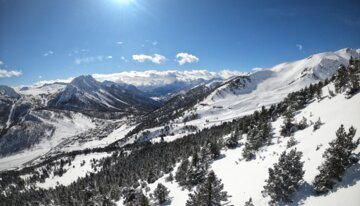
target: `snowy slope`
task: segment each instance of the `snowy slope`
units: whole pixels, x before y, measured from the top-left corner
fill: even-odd
[[[287,96],[291,92],[296,91],[309,85],[332,76],[336,71],[340,64],[347,65],[350,57],[359,58],[360,54],[356,51],[351,49],[342,49],[335,52],[327,52],[313,55],[305,59],[301,60],[277,65],[269,69],[263,69],[248,76],[241,76],[217,89],[204,100],[196,105],[193,110],[202,117],[188,124],[207,124],[211,125],[219,122],[231,120],[236,117],[251,113],[262,106],[267,106],[279,102]]]
[[[347,170],[346,174],[342,182],[335,187],[330,193],[326,195],[316,196],[310,186],[318,172],[317,167],[320,166],[323,160],[322,155],[327,147],[329,142],[336,138],[335,132],[342,123],[347,130],[351,125],[358,129],[358,131],[355,137],[360,137],[360,115],[355,115],[360,113],[360,93],[348,100],[344,95],[339,94],[331,99],[328,94],[328,89],[334,90],[332,84],[322,89],[324,98],[321,102],[315,101],[302,110],[296,115],[295,119],[299,121],[304,117],[314,122],[320,117],[323,124],[319,129],[314,132],[312,126],[300,131],[296,132],[294,136],[298,143],[289,149],[286,146],[289,138],[280,137],[279,131],[283,121],[281,117],[272,123],[275,132],[273,144],[262,149],[256,154],[256,159],[251,161],[245,161],[242,157],[243,146],[234,149],[222,150],[224,157],[213,162],[210,169],[214,170],[217,176],[221,179],[224,184],[224,189],[231,196],[229,199],[232,205],[243,205],[251,197],[256,206],[269,205],[269,197],[264,197],[261,192],[268,176],[268,168],[272,167],[278,160],[279,156],[283,151],[295,148],[303,153],[302,161],[305,161],[304,168],[305,172],[304,179],[304,183],[293,197],[294,202],[289,205],[339,205],[356,206],[360,204],[360,166],[357,164]],[[167,175],[150,185],[151,191],[153,191],[158,183],[162,183],[169,188],[170,192],[171,205],[178,206],[184,206],[188,197],[189,190],[180,188],[176,182],[165,182]],[[360,153],[360,147],[355,152]],[[245,136],[241,142],[245,142]],[[117,205],[123,205],[119,201]],[[175,176],[176,168],[173,173]],[[320,149],[316,149],[319,145]]]

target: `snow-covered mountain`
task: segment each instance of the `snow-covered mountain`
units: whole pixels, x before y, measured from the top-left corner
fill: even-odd
[[[185,79],[184,89],[161,105],[150,98],[151,91],[145,88],[160,88],[165,85],[179,84],[179,74],[175,74],[175,80],[169,83],[157,83],[155,75],[145,87],[118,79],[106,80],[110,77],[80,76],[67,83],[55,83],[25,88],[0,87],[0,112],[5,118],[1,119],[2,130],[0,138],[0,170],[10,170],[0,173],[0,199],[9,204],[14,201],[34,203],[34,195],[45,197],[37,203],[55,205],[73,204],[78,205],[99,204],[138,205],[136,201],[147,199],[154,205],[159,204],[154,192],[160,183],[169,189],[166,205],[185,205],[191,194],[203,185],[203,179],[192,180],[213,171],[224,185],[223,190],[228,192],[228,205],[243,205],[251,198],[254,205],[270,205],[270,198],[264,190],[270,171],[284,150],[288,153],[295,148],[302,153],[304,175],[290,202],[282,205],[359,205],[360,179],[359,164],[356,160],[360,151],[359,147],[353,148],[352,162],[327,195],[316,194],[313,186],[315,177],[319,174],[318,168],[325,160],[324,152],[330,147],[329,143],[335,139],[337,130],[343,123],[347,131],[350,126],[360,129],[360,92],[347,93],[350,87],[359,83],[357,78],[334,76],[338,71],[340,65],[348,66],[350,58],[360,59],[360,50],[347,49],[316,54],[305,59],[286,63],[229,78],[215,78],[211,75],[206,79]],[[291,140],[283,133],[286,121],[291,121]],[[114,116],[110,119],[95,113],[112,113],[121,112],[121,116]],[[228,145],[233,136],[237,136],[236,144]],[[187,170],[182,178],[178,168]],[[353,64],[348,70],[358,68]],[[269,138],[261,142],[257,138]],[[356,77],[360,71],[354,69]],[[264,128],[270,128],[267,135]],[[261,145],[254,149],[254,143]],[[187,167],[182,164],[189,160]],[[250,157],[245,153],[250,151]],[[355,139],[360,136],[356,133]]]
[[[360,58],[360,53],[355,50],[346,48],[335,52],[328,52],[316,54],[304,59],[292,62],[284,63],[280,64],[268,69],[262,69],[249,75],[241,76],[215,90],[205,99],[197,104],[194,108],[203,121],[208,120],[208,122],[228,121],[235,117],[250,113],[262,106],[267,106],[278,102],[285,98],[289,93],[300,89],[330,77],[335,73],[341,64],[348,65],[349,57]]]
[[[48,107],[53,108],[87,112],[120,112],[125,113],[130,111],[133,113],[146,111],[144,112],[152,111],[160,105],[155,101],[148,98],[141,92],[137,90],[133,87],[129,90],[130,87],[124,87],[119,84],[107,82],[102,83],[95,80],[92,76],[88,75],[89,76],[81,76],[73,79],[59,95],[48,103]]]

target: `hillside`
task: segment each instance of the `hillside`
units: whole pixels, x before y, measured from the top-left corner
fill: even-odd
[[[357,195],[360,191],[359,148],[360,108],[360,53],[351,49],[343,49],[336,52],[319,53],[302,60],[277,65],[269,69],[264,69],[223,81],[212,81],[198,85],[171,98],[163,105],[150,101],[144,92],[131,85],[106,81],[99,82],[90,76],[80,76],[68,84],[54,84],[22,89],[0,88],[2,112],[7,116],[2,121],[4,134],[0,138],[0,146],[4,155],[0,160],[0,201],[7,205],[125,205],[209,205],[206,192],[213,192],[211,196],[214,205],[245,205],[250,198],[254,205],[358,205],[360,201]],[[104,118],[88,111],[111,113],[129,111],[120,117]],[[124,110],[127,104],[132,106]]]

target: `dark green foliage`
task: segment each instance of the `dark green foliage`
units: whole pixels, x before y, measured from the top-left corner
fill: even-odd
[[[253,201],[252,203],[252,198],[250,198],[247,202],[246,201],[244,206],[254,206]]]
[[[157,187],[154,191],[153,196],[155,197],[157,201],[160,205],[164,203],[168,200],[169,190],[162,184],[160,182],[157,186]]]
[[[335,91],[338,93],[340,93],[344,92],[349,81],[349,78],[347,68],[343,65],[342,65],[338,68],[337,72],[334,84],[335,84]]]
[[[189,194],[189,199],[186,204],[186,206],[220,206],[225,204],[223,203],[226,203],[228,197],[227,192],[223,191],[223,187],[224,187],[220,180],[218,179],[213,171],[210,171],[210,172],[207,177],[205,182],[198,187],[194,194]]]
[[[266,145],[269,145],[273,136],[272,133],[272,128],[270,123],[268,122],[263,122],[256,126],[256,125],[248,132],[247,141],[245,144],[245,147],[243,151],[243,156],[246,160],[250,160],[255,157],[255,152],[260,148]]]
[[[334,79],[335,86],[335,90],[337,93],[341,93],[345,91],[350,97],[355,94],[360,90],[360,60],[358,59],[350,59],[349,64],[346,68],[343,64],[340,66]]]
[[[294,136],[290,137],[289,141],[287,143],[287,148],[289,148],[295,145],[296,145],[297,142],[296,141],[294,137],[292,137]]]
[[[181,187],[187,185],[187,175],[189,170],[190,164],[189,160],[188,159],[184,159],[178,168],[176,172],[175,179]]]
[[[349,62],[348,72],[349,78],[349,80],[348,85],[349,89],[347,93],[349,95],[353,95],[359,91],[360,89],[360,60],[358,59],[357,59]]]
[[[308,127],[309,126],[307,122],[307,120],[304,116],[302,119],[298,124],[297,128],[300,130],[302,130]]]
[[[352,126],[347,134],[342,124],[336,133],[337,138],[328,144],[331,146],[324,152],[323,157],[325,158],[325,162],[319,167],[320,174],[315,177],[314,184],[314,188],[317,193],[326,193],[333,188],[337,181],[341,181],[343,175],[347,168],[358,160],[352,156],[353,151],[356,149],[360,142],[360,139],[353,141],[356,131]]]
[[[320,116],[319,119],[314,123],[313,130],[314,131],[318,130],[321,126],[322,125],[324,124],[321,122]]]
[[[194,153],[193,157],[192,155],[192,161],[187,174],[188,182],[187,180],[187,185],[190,186],[195,186],[204,182],[208,167],[208,166],[207,162],[200,161],[199,156],[197,153]]]
[[[226,146],[227,147],[231,149],[232,149],[236,148],[239,144],[238,142],[241,136],[241,133],[239,131],[235,131],[235,132],[231,134],[230,138],[226,140],[225,144]]]
[[[304,173],[303,168],[303,162],[301,162],[302,153],[295,150],[297,149],[292,149],[289,153],[283,152],[280,157],[278,163],[274,163],[274,168],[269,168],[269,177],[266,181],[266,185],[264,186],[265,192],[272,198],[272,203],[279,202],[286,202],[290,201],[290,196],[296,191],[300,184],[303,178]]]
[[[281,135],[287,137],[287,136],[291,136],[297,129],[296,123],[295,125],[294,122],[294,115],[295,111],[294,107],[291,106],[290,105],[284,114],[284,122],[282,126],[281,127],[281,132],[280,130]]]

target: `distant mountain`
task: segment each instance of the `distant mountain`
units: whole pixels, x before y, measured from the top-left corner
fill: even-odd
[[[148,96],[159,100],[166,101],[180,92],[185,92],[194,87],[199,85],[208,83],[212,81],[223,80],[231,78],[238,75],[242,74],[241,72],[229,71],[226,70],[218,72],[212,72],[205,70],[179,71],[174,70],[162,71],[149,70],[140,72],[138,71],[125,72],[110,74],[94,74],[93,77],[100,81],[104,81],[109,80],[114,82],[121,83],[130,84],[136,86],[140,90],[146,93]]]
[[[149,112],[161,105],[153,100],[145,96],[145,94],[135,88],[135,87],[127,85],[112,83],[108,81],[102,83],[97,81],[90,75],[88,76],[80,76],[72,80],[63,91],[59,93],[56,97],[48,102],[48,107],[51,108],[62,109],[75,111],[88,112],[134,112],[136,113]]]

